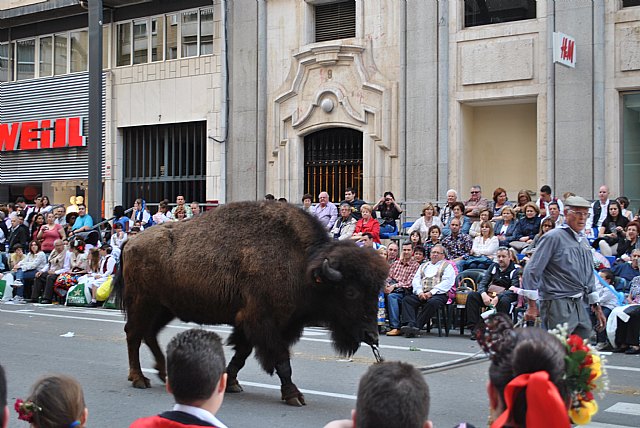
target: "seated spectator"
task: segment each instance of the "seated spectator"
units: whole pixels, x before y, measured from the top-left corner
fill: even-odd
[[[41,201],[41,213],[45,214],[45,215],[50,212],[53,212],[53,207],[50,202],[49,197],[45,195],[43,195]]]
[[[429,388],[422,374],[410,364],[401,362],[384,362],[370,366],[359,382],[357,396],[356,407],[352,412],[352,420],[337,420],[328,424],[323,428],[376,428],[380,427],[391,428],[431,428],[433,424],[428,420],[430,404]],[[381,403],[397,403],[389,405],[381,405]]]
[[[341,240],[350,239],[354,233],[356,226],[357,221],[352,217],[352,210],[350,205],[346,203],[342,203],[339,210],[340,216],[336,221],[334,225],[329,234],[335,240]]]
[[[362,247],[365,248],[370,248],[376,250],[381,246],[379,243],[374,243],[374,238],[372,234],[366,231],[356,243],[357,245]]]
[[[490,319],[489,326],[484,334],[478,336],[480,344],[490,358],[488,393],[489,397],[491,428],[508,426],[514,428],[551,426],[570,428],[569,409],[572,399],[565,381],[565,359],[567,355],[567,348],[560,340],[545,330],[538,328],[524,328],[514,329],[509,317],[503,314],[498,314]]]
[[[215,333],[198,329],[191,329],[180,333],[171,340],[167,347],[167,372],[166,389],[174,398],[176,403],[172,411],[168,411],[156,416],[138,419],[131,424],[129,428],[194,426],[208,426],[225,428],[224,424],[217,419],[215,415],[221,406],[223,401],[227,382],[227,375],[225,371],[225,358],[220,337]]]
[[[624,278],[627,282],[631,282],[634,278],[640,275],[640,269],[639,265],[640,257],[640,249],[636,249],[632,251],[631,261],[629,262],[620,263],[612,267],[611,269],[615,276]]]
[[[494,190],[493,195],[493,201],[489,204],[489,208],[491,213],[490,220],[497,221],[502,215],[502,210],[506,207],[511,207],[512,203],[507,199],[507,194],[505,189],[499,187]]]
[[[188,218],[186,212],[183,205],[178,207],[175,207],[175,208],[172,213],[174,217],[172,220],[175,221],[183,221],[187,219]]]
[[[473,185],[470,190],[470,199],[465,202],[465,207],[464,214],[469,220],[471,224],[474,222],[479,220],[480,212],[484,209],[488,209],[488,200],[482,197],[482,194],[480,185]],[[464,233],[468,233],[468,231],[464,231]]]
[[[453,215],[453,206],[457,201],[458,195],[457,191],[453,189],[449,189],[447,192],[447,202],[443,208],[441,213],[437,214],[440,218],[442,225],[441,229],[448,224],[450,220]]]
[[[441,245],[436,245],[431,251],[431,257],[430,261],[420,266],[412,281],[412,293],[405,296],[402,302],[402,321],[403,325],[400,330],[406,338],[416,337],[423,325],[430,320],[438,309],[447,303],[449,290],[453,287],[456,274],[452,264],[445,260],[445,248]]]
[[[37,272],[41,271],[45,267],[47,260],[46,256],[42,250],[38,241],[31,241],[29,245],[29,251],[25,257],[12,268],[13,272],[15,272],[15,279],[13,286],[16,290],[17,296],[12,300],[16,303],[24,303],[28,302],[24,298],[24,291],[27,285],[32,289],[33,283]]]
[[[128,235],[127,234],[127,239],[131,239],[141,232],[141,231],[140,227],[135,226],[133,227],[132,227]]]
[[[152,221],[153,219],[154,224],[161,224],[173,220],[173,214],[170,212],[168,200],[165,199],[159,203],[157,213],[152,216]]]
[[[549,204],[554,203],[558,204],[558,208],[559,212],[564,211],[564,207],[562,201],[557,198],[552,196],[552,188],[548,185],[543,185],[540,189],[540,196],[536,203],[540,211],[540,216],[543,218],[549,216]]]
[[[178,195],[176,198],[176,206],[172,209],[171,214],[172,214],[174,219],[177,218],[176,212],[177,214],[178,209],[182,208],[185,212],[186,217],[184,218],[191,218],[193,215],[191,208],[187,205],[185,203],[185,197],[182,195]]]
[[[639,341],[640,331],[640,279],[637,279],[632,282],[627,300],[629,304],[625,306],[624,313],[629,317],[624,322],[620,316],[617,320],[617,327],[615,331],[615,349],[612,351],[616,353],[636,354],[640,354],[640,345]]]
[[[457,263],[462,260],[470,254],[473,245],[473,241],[469,235],[461,232],[460,229],[460,219],[453,217],[449,225],[451,234],[443,238],[442,243],[447,252],[449,260]]]
[[[612,271],[608,269],[603,269],[597,273],[601,279],[605,284],[596,278],[596,290],[599,295],[600,303],[604,316],[607,319],[615,307],[619,306],[618,298],[615,293],[614,282],[615,277]],[[606,330],[596,331],[596,340],[597,338],[596,349],[599,351],[608,351],[614,349],[608,342]],[[598,321],[594,313],[590,311],[590,316],[595,331]]]
[[[201,208],[198,202],[197,201],[193,201],[190,205],[190,206],[192,213],[192,217],[195,217],[200,215],[201,214],[202,214]]]
[[[380,244],[380,223],[371,216],[373,211],[370,205],[364,203],[361,207],[362,218],[357,221],[354,233],[353,234],[351,239],[360,240],[365,233],[369,233],[372,235],[374,243]]]
[[[311,212],[320,222],[324,226],[327,231],[330,231],[333,227],[338,216],[338,212],[336,206],[332,203],[330,203],[329,196],[328,192],[322,192],[318,195],[319,203],[313,207],[312,206]]]
[[[411,242],[404,242],[402,246],[402,251],[400,259],[391,264],[384,291],[387,296],[387,302],[386,306],[391,330],[387,332],[387,336],[398,336],[402,333],[400,331],[401,323],[401,309],[402,301],[407,295],[411,294],[412,282],[416,272],[420,266],[412,257],[413,253]]]
[[[86,284],[86,286],[90,289],[92,298],[90,305],[90,307],[97,307],[98,305],[96,295],[98,289],[110,276],[114,274],[116,266],[116,259],[111,254],[113,249],[107,244],[103,244],[99,250],[99,261],[98,266],[92,266],[90,277]]]
[[[267,201],[275,201],[275,197],[274,195],[269,193],[270,194],[266,194],[264,198]]]
[[[8,240],[9,247],[11,252],[15,251],[16,245],[18,243],[24,252],[28,249],[29,237],[30,235],[27,226],[23,224],[24,220],[24,213],[17,213],[11,216],[11,229],[10,234]]]
[[[548,217],[543,219],[540,225],[539,233],[535,236],[533,242],[526,247],[522,252],[527,256],[524,258],[525,262],[529,260],[533,255],[538,244],[543,235],[551,230],[555,228],[555,222],[550,218]]]
[[[312,212],[312,200],[313,198],[311,194],[307,193],[302,196],[302,209],[307,212],[311,214]]]
[[[139,198],[134,201],[134,209],[131,214],[131,218],[132,222],[141,221],[141,227],[143,228],[151,225],[150,222],[152,222],[150,213],[147,209],[145,200]]]
[[[64,206],[63,205],[57,207],[53,210],[55,218],[55,223],[60,225],[64,227],[66,224],[66,220],[65,216],[66,214],[66,210]]]
[[[414,261],[415,261],[419,264],[422,264],[425,260],[425,250],[423,246],[421,245],[416,245],[413,249],[413,253],[412,257]]]
[[[631,258],[631,254],[634,249],[640,249],[640,242],[638,239],[638,233],[640,229],[640,225],[637,221],[633,221],[628,223],[624,233],[618,243],[617,253],[616,257],[624,261],[629,261]]]
[[[113,216],[114,218],[112,223],[114,228],[116,224],[120,224],[123,231],[126,232],[128,231],[132,222],[125,214],[124,206],[120,205],[116,205],[113,209]]]
[[[423,245],[425,249],[425,255],[426,259],[430,259],[430,252],[433,247],[438,244],[441,244],[440,240],[441,236],[441,230],[439,226],[434,225],[429,228],[428,235],[428,239]]]
[[[372,211],[378,211],[382,222],[380,226],[380,232],[388,234],[392,234],[397,233],[398,229],[397,225],[397,221],[403,211],[399,204],[396,201],[392,192],[388,191],[384,193],[384,195],[373,208]]]
[[[78,217],[78,213],[76,212],[72,212],[65,215],[65,223],[63,227],[64,228],[65,236],[70,237],[73,235],[72,229],[75,222]]]
[[[480,213],[480,219],[477,221],[473,222],[473,223],[469,230],[469,234],[471,238],[475,238],[480,235],[480,227],[481,223],[485,221],[489,221],[491,218],[491,211],[488,209],[483,209]],[[493,229],[493,224],[492,227]]]
[[[429,238],[429,231],[432,226],[439,226],[441,230],[443,225],[439,217],[435,213],[435,206],[431,203],[427,203],[423,208],[421,213],[421,217],[417,219],[409,229],[409,230],[406,232],[410,234],[417,230],[420,234],[422,242],[426,242]]]
[[[619,241],[624,238],[624,229],[630,221],[622,214],[621,207],[617,201],[610,201],[608,208],[608,213],[602,224],[599,228],[598,238],[594,241],[593,246],[597,249],[599,248],[601,253],[606,256],[612,256],[613,254],[617,254],[617,249]]]
[[[93,227],[94,223],[91,215],[86,212],[86,206],[83,204],[78,204],[78,216],[75,221],[72,227],[72,232],[76,234],[80,232],[85,232],[90,231]]]
[[[472,247],[469,256],[464,258],[457,263],[458,271],[461,272],[467,269],[486,269],[492,264],[499,246],[498,238],[494,236],[493,227],[490,221],[482,221],[480,229],[480,235],[473,239]]]
[[[519,277],[518,272],[519,268],[511,261],[508,248],[501,247],[497,252],[497,262],[490,265],[477,287],[477,291],[472,292],[468,294],[466,304],[467,327],[471,329],[471,339],[476,340],[474,331],[480,319],[481,309],[484,307],[494,307],[498,313],[510,314],[512,303],[517,302],[517,296],[510,287],[519,287]]]
[[[51,304],[53,297],[53,288],[56,280],[60,274],[70,271],[70,254],[66,248],[63,240],[57,239],[54,243],[54,250],[49,254],[48,263],[42,270],[36,273],[31,299],[35,301],[39,298],[42,292],[42,297],[41,304]]]
[[[532,202],[531,195],[528,190],[520,190],[517,195],[517,205],[513,207],[516,217],[517,221],[525,216],[525,209],[527,204]]]
[[[449,223],[445,225],[442,231],[442,235],[446,237],[452,232],[450,226],[451,222],[454,218],[459,220],[461,233],[467,235],[471,227],[471,223],[468,217],[464,216],[464,204],[460,202],[455,202],[452,207],[452,215],[449,219]]]
[[[345,190],[345,200],[340,203],[341,206],[346,203],[350,206],[351,215],[356,221],[360,220],[361,216],[360,210],[361,206],[365,203],[364,201],[356,198],[356,192],[355,188],[351,187],[347,187]]]
[[[14,251],[10,255],[8,261],[9,269],[13,271],[17,270],[21,261],[26,257],[23,251],[23,247],[19,244],[15,244],[11,250]]]
[[[398,259],[399,251],[398,244],[394,242],[391,242],[387,247],[387,260],[390,265]]]
[[[45,223],[45,219],[43,213],[35,213],[32,217],[32,221],[30,222],[29,235],[30,240],[38,240],[37,236],[40,229]]]
[[[633,213],[632,211],[628,209],[630,204],[630,203],[629,199],[625,196],[621,196],[616,199],[616,200],[619,204],[621,208],[621,212],[623,216],[627,218],[630,223],[633,219]]]
[[[116,260],[119,260],[122,245],[127,239],[127,233],[124,232],[122,228],[122,224],[116,223],[114,226],[114,230],[110,239],[109,245],[110,245],[112,249],[112,253]]]
[[[81,385],[73,378],[63,375],[54,375],[40,378],[32,387],[31,392],[26,400],[17,399],[15,406],[18,415],[18,419],[29,422],[33,428],[50,428],[65,427],[82,428],[86,426],[88,414]]]
[[[547,206],[547,210],[548,214],[545,218],[551,219],[554,223],[556,227],[562,226],[565,222],[564,214],[563,216],[562,211],[558,202],[550,202]]]
[[[500,246],[504,247],[508,247],[511,242],[515,239],[515,235],[514,235],[516,227],[515,212],[511,207],[505,207],[502,211],[502,217],[495,223],[494,230],[494,234],[498,239]]]
[[[514,239],[509,245],[518,251],[522,251],[527,246],[531,244],[537,233],[539,233],[541,220],[539,216],[539,208],[532,202],[526,204],[525,209],[525,216],[518,221],[516,227],[514,234]]]
[[[63,227],[60,225],[55,223],[55,217],[54,213],[50,212],[46,214],[46,223],[39,230],[37,234],[37,240],[41,242],[42,249],[47,255],[54,250],[54,244],[57,239],[65,239],[65,235]]]
[[[409,235],[409,240],[411,243],[413,248],[414,248],[419,245],[422,246],[423,244],[420,232],[416,230],[416,231],[411,232],[410,237]]]

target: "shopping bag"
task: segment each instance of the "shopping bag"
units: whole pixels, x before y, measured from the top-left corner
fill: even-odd
[[[66,306],[87,306],[91,301],[91,294],[87,286],[83,283],[78,283],[70,288],[67,293],[66,298]]]
[[[112,276],[108,276],[105,282],[101,284],[96,293],[96,300],[99,301],[105,301],[108,299],[112,289]]]
[[[12,288],[7,282],[5,279],[1,279],[0,282],[0,300],[7,300],[11,298],[12,296]]]
[[[105,302],[103,306],[103,308],[110,309],[118,309],[117,305],[116,304],[116,297],[115,293],[112,293]]]

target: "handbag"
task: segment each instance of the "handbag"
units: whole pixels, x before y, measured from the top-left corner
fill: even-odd
[[[488,286],[487,294],[492,298],[499,294],[503,293],[506,289],[505,287],[500,286],[492,284]]]

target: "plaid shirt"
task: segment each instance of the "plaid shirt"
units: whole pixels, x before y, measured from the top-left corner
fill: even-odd
[[[397,281],[398,282],[397,286],[405,288],[409,288],[412,287],[412,281],[416,273],[420,266],[416,261],[412,260],[408,262],[404,262],[400,260],[397,260],[391,265],[389,273],[389,278]]]
[[[473,239],[467,234],[459,233],[455,238],[452,234],[442,239],[442,244],[447,251],[448,255],[448,259],[453,260],[464,256],[469,255],[473,245]]]

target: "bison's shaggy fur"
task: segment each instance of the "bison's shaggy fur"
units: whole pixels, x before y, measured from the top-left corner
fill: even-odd
[[[305,325],[322,322],[331,329],[334,346],[340,354],[353,354],[362,342],[377,344],[376,310],[378,294],[389,271],[384,260],[371,250],[359,248],[352,243],[331,241],[323,227],[311,216],[290,204],[271,202],[232,203],[187,221],[154,226],[130,241],[123,248],[120,268],[114,283],[114,292],[127,316],[126,330],[130,367],[129,378],[136,387],[144,388],[150,385],[140,370],[139,347],[143,339],[155,356],[160,378],[165,378],[165,360],[157,340],[157,333],[174,318],[204,324],[228,324],[235,327],[229,340],[236,352],[228,366],[229,390],[240,391],[236,377],[253,348],[262,368],[272,375],[275,370],[281,379],[283,398],[291,404],[304,404],[304,399],[290,379],[289,348],[299,340]]]

